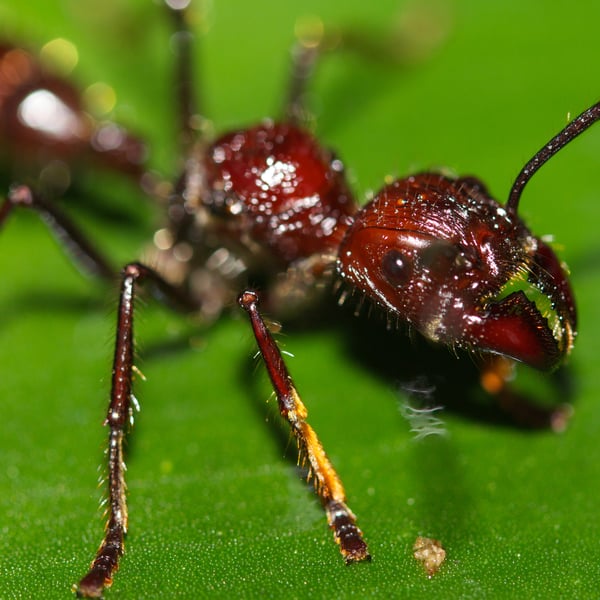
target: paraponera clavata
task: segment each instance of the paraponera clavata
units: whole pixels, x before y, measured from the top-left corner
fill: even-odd
[[[361,510],[361,515],[363,519],[363,524],[364,522],[366,526],[365,519],[364,510]],[[344,153],[343,148],[344,147],[340,148],[341,152],[342,152],[342,156],[344,156]],[[302,386],[301,384],[301,388],[302,390]],[[310,402],[309,405],[310,407]],[[330,445],[329,443],[328,446]]]

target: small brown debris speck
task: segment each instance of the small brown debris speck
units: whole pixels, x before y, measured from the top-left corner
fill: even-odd
[[[446,551],[442,546],[440,541],[426,537],[418,536],[413,546],[413,555],[416,560],[422,563],[427,573],[429,578],[436,574],[446,557]]]

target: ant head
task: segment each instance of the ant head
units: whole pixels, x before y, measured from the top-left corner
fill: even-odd
[[[437,174],[420,174],[388,184],[356,216],[340,246],[336,268],[343,281],[362,292],[377,304],[415,328],[430,340],[459,347],[504,355],[540,369],[553,369],[569,353],[575,337],[576,309],[566,270],[551,248],[540,238],[533,235],[517,215],[518,202],[525,184],[548,159],[600,118],[600,102],[572,121],[527,163],[515,181],[507,205],[503,206],[489,196],[484,184],[472,177],[453,180]]]

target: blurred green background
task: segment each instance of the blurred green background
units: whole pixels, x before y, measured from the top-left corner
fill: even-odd
[[[540,172],[525,191],[521,212],[537,234],[553,233],[571,270],[580,313],[580,333],[571,362],[575,414],[565,434],[522,431],[499,418],[478,418],[479,407],[452,410],[453,398],[439,398],[448,435],[416,442],[398,408],[404,397],[398,384],[410,378],[399,358],[396,375],[379,373],[376,335],[363,342],[349,317],[325,327],[284,328],[283,344],[296,357],[289,362],[314,424],[341,475],[374,557],[372,563],[345,568],[317,502],[295,472],[295,451],[278,419],[265,377],[252,366],[253,341],[242,315],[227,316],[207,332],[151,303],[141,308],[137,330],[141,367],[148,380],[135,386],[142,405],[128,449],[130,525],[126,554],[107,598],[236,597],[596,598],[600,581],[600,526],[596,501],[600,493],[598,320],[600,193],[600,126],[579,139]],[[447,29],[447,39],[425,61],[407,70],[341,52],[324,60],[311,89],[319,136],[345,159],[360,197],[379,187],[385,177],[441,166],[481,177],[502,201],[522,164],[572,117],[599,99],[598,30],[600,7],[597,3],[460,0],[417,5],[425,16],[412,27],[425,40],[438,25]],[[87,567],[99,543],[102,527],[97,479],[107,432],[101,427],[108,395],[116,291],[80,278],[34,215],[20,212],[0,234],[0,399],[2,410],[0,492],[0,598],[64,598]],[[98,80],[111,84],[118,95],[114,115],[150,140],[154,167],[172,174],[175,163],[168,21],[159,4],[137,0],[31,0],[27,3],[5,0],[0,6],[0,35],[36,47],[60,35],[76,43],[81,58],[73,76],[83,87]],[[205,109],[218,131],[276,114],[281,105],[295,21],[316,14],[327,24],[384,33],[403,10],[414,15],[416,4],[395,1],[291,2],[215,0],[207,6],[207,19],[198,23],[198,80]],[[161,217],[133,186],[90,168],[78,174],[78,192],[64,199],[69,211],[118,264],[136,257]],[[441,539],[448,554],[440,573],[430,581],[410,554],[418,533]],[[439,354],[426,354],[421,372],[437,375]],[[411,355],[411,341],[400,333],[395,340],[399,357]],[[351,348],[372,343],[373,369]]]

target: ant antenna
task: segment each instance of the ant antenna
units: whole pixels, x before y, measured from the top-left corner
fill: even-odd
[[[572,121],[559,133],[554,137],[541,149],[532,158],[523,168],[517,177],[513,185],[507,202],[505,207],[509,215],[513,217],[517,215],[518,204],[524,187],[541,166],[546,163],[549,159],[566,145],[586,130],[594,123],[600,119],[600,101],[586,110]]]

